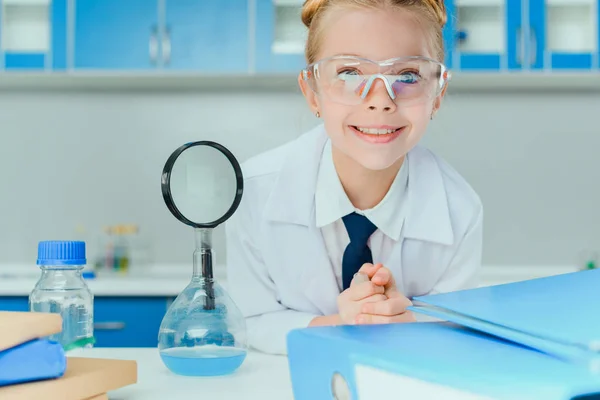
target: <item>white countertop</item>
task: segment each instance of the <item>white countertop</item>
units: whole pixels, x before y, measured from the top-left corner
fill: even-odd
[[[287,357],[270,355],[254,352],[249,352],[247,358],[239,369],[231,375],[218,377],[187,377],[175,375],[166,368],[160,358],[157,348],[94,348],[79,350],[69,353],[69,356],[136,360],[138,368],[138,382],[134,384],[109,393],[109,400],[172,400],[203,399],[226,400],[230,399],[259,400],[293,400],[292,390]]]
[[[287,356],[268,355],[251,351],[240,368],[231,375],[216,377],[188,377],[175,375],[165,367],[156,348],[93,348],[70,353],[70,356],[132,360],[137,360],[138,376],[137,383],[108,393],[109,400],[179,400],[198,399],[221,400],[294,400]],[[390,385],[393,385],[396,394],[408,399],[419,398],[461,399],[453,388],[436,385],[420,380],[394,375],[393,379],[380,380],[371,375],[371,387],[368,391],[370,399],[388,398]],[[435,397],[428,397],[424,393],[435,393]]]
[[[192,265],[170,264],[161,264],[145,268],[138,267],[128,275],[109,274],[105,273],[92,279],[85,279],[94,296],[158,296],[175,297],[185,288],[190,281],[192,273]],[[39,268],[34,265],[0,265],[0,296],[28,296],[39,278],[40,274]],[[223,266],[217,265],[214,272],[216,278],[221,284],[226,285]]]
[[[190,265],[156,265],[146,269],[141,268],[134,274],[127,276],[101,276],[86,281],[95,296],[162,296],[173,297],[178,295],[190,281],[192,270]],[[481,286],[486,286],[506,283],[547,276],[576,271],[575,266],[484,266],[482,269]],[[23,266],[12,266],[0,265],[0,296],[28,296],[39,276],[39,270],[35,265]],[[218,282],[226,288],[227,283],[224,266],[216,266],[215,271],[215,276]]]
[[[91,279],[86,281],[90,289],[95,296],[158,296],[175,297],[183,290],[190,281],[191,276],[186,278],[131,277],[115,278],[111,277]],[[9,279],[0,280],[0,296],[28,296],[36,283],[38,278],[29,278]]]

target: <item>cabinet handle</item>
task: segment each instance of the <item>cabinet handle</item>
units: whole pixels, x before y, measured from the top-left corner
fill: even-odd
[[[149,56],[152,64],[156,64],[158,56],[158,29],[155,25],[151,28],[151,32],[149,42]]]
[[[518,66],[522,66],[525,56],[525,48],[523,44],[523,39],[524,41],[522,29],[520,26],[517,29],[516,36],[516,40],[517,52],[516,50],[517,64]]]
[[[171,28],[167,26],[164,31],[163,38],[162,50],[163,52],[163,59],[164,65],[168,65],[170,63],[171,57]]]
[[[121,330],[125,328],[125,323],[116,321],[117,322],[102,322],[94,323],[94,330]]]
[[[530,64],[528,65],[532,66],[536,64],[537,60],[537,36],[535,31],[533,27],[530,27],[530,48],[529,50],[531,55],[530,56]]]

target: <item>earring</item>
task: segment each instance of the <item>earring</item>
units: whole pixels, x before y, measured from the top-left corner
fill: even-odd
[[[319,111],[315,111],[317,112],[315,114],[317,118],[320,118],[320,114]]]

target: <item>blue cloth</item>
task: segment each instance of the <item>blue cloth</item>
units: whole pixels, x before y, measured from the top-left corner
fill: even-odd
[[[350,239],[350,242],[344,252],[342,262],[342,271],[343,291],[349,287],[354,275],[361,267],[365,263],[373,263],[371,251],[367,244],[369,237],[376,231],[377,227],[365,216],[355,213],[351,213],[342,218]]]
[[[0,352],[0,387],[8,385],[61,377],[65,373],[67,360],[64,350],[60,344],[46,339],[36,339]]]

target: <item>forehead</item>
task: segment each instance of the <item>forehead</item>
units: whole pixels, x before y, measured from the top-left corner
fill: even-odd
[[[433,57],[429,48],[429,38],[422,25],[411,11],[399,9],[373,10],[366,9],[336,9],[323,21],[328,27],[323,31],[319,59],[339,54],[355,55],[375,60],[383,60],[396,57],[407,56],[422,56]]]

